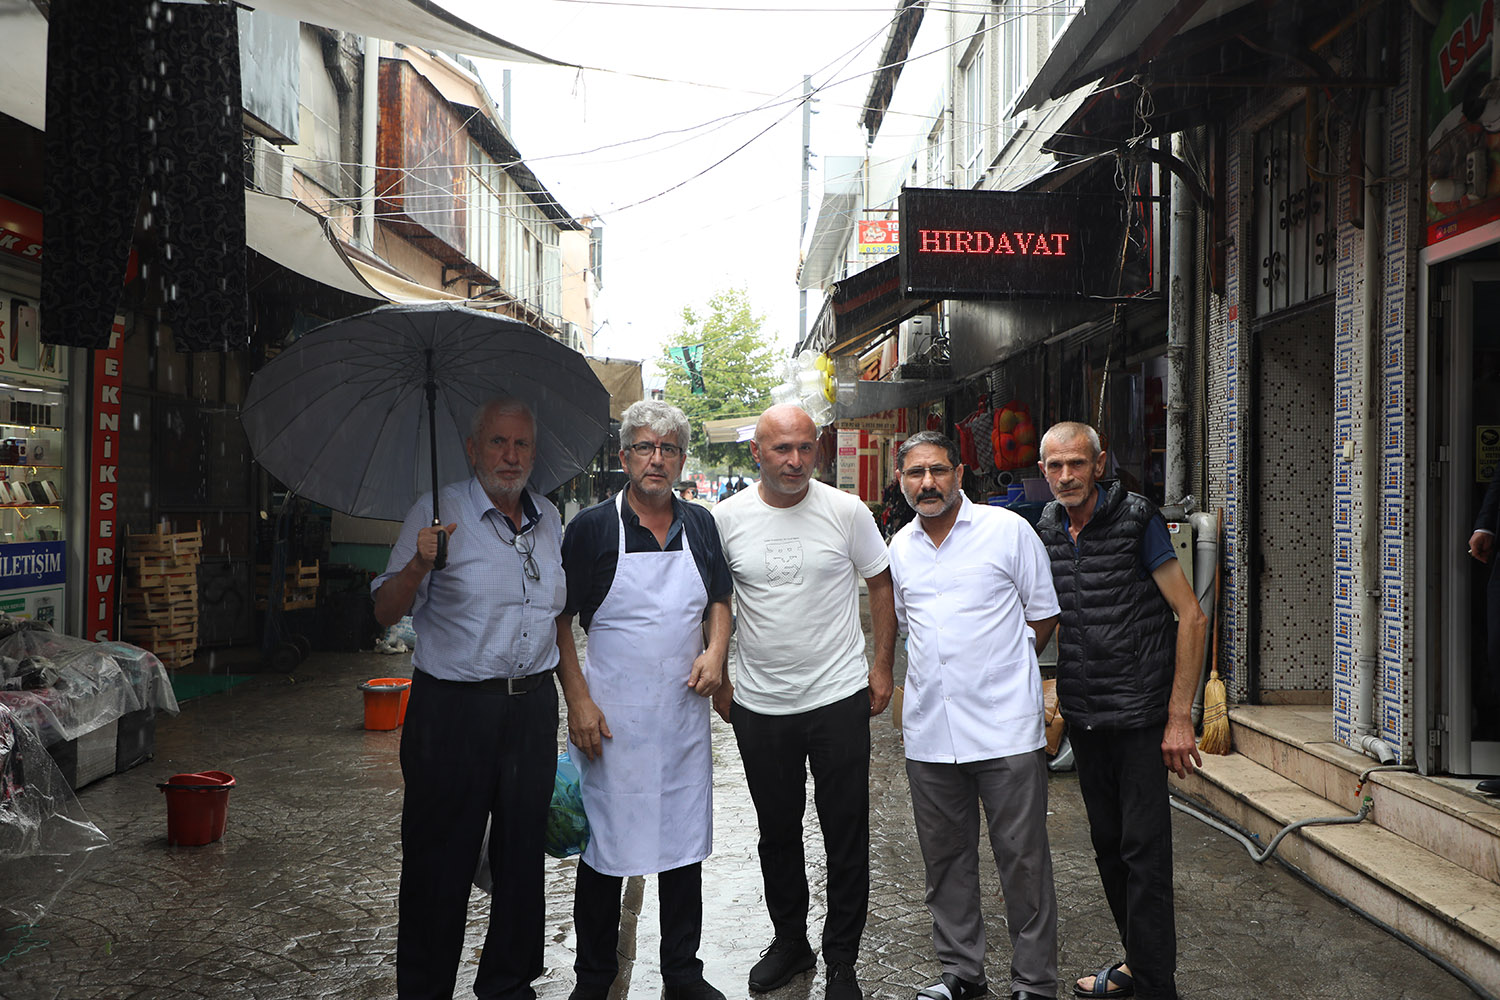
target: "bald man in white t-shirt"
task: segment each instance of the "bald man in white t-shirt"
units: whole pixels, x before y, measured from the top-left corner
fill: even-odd
[[[734,726],[759,824],[759,851],[774,939],[748,975],[751,991],[773,991],[816,964],[807,936],[809,894],[803,849],[806,774],[810,768],[828,862],[827,914],[822,934],[827,1000],[861,1000],[854,968],[866,915],[869,890],[869,719],[883,711],[891,698],[896,619],[887,551],[873,518],[861,499],[811,479],[817,455],[817,428],[803,409],[779,404],[762,413],[751,448],[761,474],[758,484],[720,502],[713,510],[735,585],[738,639],[732,674],[715,695],[715,710]],[[867,665],[858,607],[858,579],[867,581],[875,646],[875,663]]]

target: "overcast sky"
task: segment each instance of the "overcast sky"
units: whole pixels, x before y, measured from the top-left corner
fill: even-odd
[[[440,0],[455,13],[505,40],[558,59],[618,72],[579,71],[512,65],[512,134],[531,168],[573,216],[597,215],[605,226],[604,287],[595,323],[609,322],[598,335],[596,354],[648,359],[679,329],[682,306],[702,303],[719,288],[744,286],[768,328],[789,350],[797,337],[801,116],[798,100],[806,73],[821,90],[813,122],[814,166],[821,167],[823,156],[860,155],[863,147],[858,115],[896,7],[895,0],[729,0],[710,6],[702,0],[534,0],[497,4],[492,0]],[[482,74],[498,102],[502,64],[480,60]],[[819,296],[809,292],[809,324],[815,317]],[[813,212],[821,173],[814,171]]]

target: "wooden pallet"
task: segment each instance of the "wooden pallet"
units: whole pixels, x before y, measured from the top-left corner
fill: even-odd
[[[202,552],[202,527],[200,522],[195,530],[187,532],[167,532],[164,525],[149,533],[127,533],[127,556],[125,562],[128,584],[125,594],[125,638],[151,651],[169,667],[183,666],[195,659],[198,636],[198,607],[197,568]]]
[[[284,576],[281,610],[295,610],[316,607],[319,582],[319,563],[315,561],[308,563],[300,561],[287,565]],[[266,610],[268,606],[268,596],[270,588],[270,564],[257,564],[256,569],[257,610]]]

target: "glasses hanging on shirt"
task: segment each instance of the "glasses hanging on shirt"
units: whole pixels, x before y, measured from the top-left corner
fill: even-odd
[[[526,576],[533,581],[539,582],[540,578],[539,566],[533,556],[535,541],[534,533],[530,531],[515,534],[512,538],[506,538],[500,531],[499,527],[491,522],[497,536],[503,543],[515,549],[523,558],[523,569]]]

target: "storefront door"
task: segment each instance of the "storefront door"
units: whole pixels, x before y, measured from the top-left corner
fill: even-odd
[[[1488,611],[1491,573],[1500,573],[1500,543],[1488,567],[1468,555],[1468,540],[1490,479],[1500,474],[1500,307],[1500,264],[1464,264],[1453,268],[1452,299],[1445,311],[1445,333],[1434,340],[1433,415],[1441,476],[1436,484],[1441,501],[1430,545],[1441,596],[1434,608],[1443,618],[1438,642],[1436,708],[1447,728],[1445,769],[1455,774],[1500,774],[1500,577],[1495,580],[1494,612]]]

